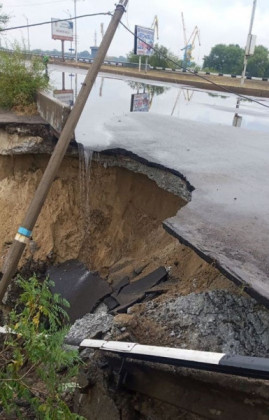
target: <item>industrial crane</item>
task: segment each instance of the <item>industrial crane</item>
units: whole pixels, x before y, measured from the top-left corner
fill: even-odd
[[[185,23],[183,12],[181,13],[183,29],[184,41],[185,45],[183,49],[181,50],[184,50],[183,67],[185,68],[189,66],[190,66],[192,59],[193,61],[192,53],[195,47],[195,44],[197,38],[199,42],[199,46],[201,46],[200,37],[200,32],[197,26],[196,25],[188,41],[187,38]]]
[[[159,26],[158,17],[159,16],[155,15],[151,28],[154,29],[154,34],[156,30],[157,37],[157,40],[159,40]]]

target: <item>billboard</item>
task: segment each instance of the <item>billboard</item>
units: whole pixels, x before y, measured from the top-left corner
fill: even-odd
[[[139,93],[137,94],[133,94],[131,98],[131,107],[130,111],[133,112],[149,112],[150,106],[150,101],[149,94],[145,93]]]
[[[51,23],[52,35],[52,39],[67,41],[73,41],[73,22],[71,21],[56,21],[59,19],[51,18],[52,24]]]
[[[154,29],[147,28],[135,25],[135,39],[134,54],[142,56],[151,56],[154,52],[152,48],[154,45]]]
[[[53,96],[60,101],[70,106],[73,106],[74,102],[74,92],[71,88],[70,90],[54,90],[53,92]]]

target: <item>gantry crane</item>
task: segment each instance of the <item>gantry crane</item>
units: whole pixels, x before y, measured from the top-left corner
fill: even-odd
[[[184,16],[183,12],[181,13],[183,29],[184,40],[185,46],[181,49],[184,50],[183,67],[185,68],[189,66],[190,66],[192,59],[193,61],[192,53],[195,47],[196,38],[197,40],[198,38],[199,46],[201,46],[200,36],[200,32],[197,26],[196,25],[188,41],[187,38],[185,23]]]
[[[159,26],[158,17],[159,16],[155,15],[151,28],[154,29],[154,33],[156,31],[157,36],[157,40],[159,40]]]

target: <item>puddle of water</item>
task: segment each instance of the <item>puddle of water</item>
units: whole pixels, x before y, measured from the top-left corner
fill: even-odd
[[[141,111],[170,116],[174,118],[201,121],[209,124],[214,123],[232,126],[236,106],[237,96],[213,91],[206,91],[181,85],[145,81],[134,78],[130,79],[124,78],[120,79],[112,75],[100,74],[96,81],[91,94],[86,104],[76,131],[77,141],[85,144],[97,144],[108,145],[110,136],[105,130],[104,123],[108,121],[114,116],[119,118],[131,112],[131,107],[135,103]],[[268,110],[255,103],[243,100],[240,105],[239,113],[243,118],[241,128],[269,132]],[[75,69],[69,68],[65,75],[65,89],[73,92],[74,97],[79,90],[87,72],[82,70],[75,75]],[[50,70],[51,82],[55,89],[62,90],[62,73],[60,68],[52,66]],[[258,100],[269,105],[269,99],[258,98]]]

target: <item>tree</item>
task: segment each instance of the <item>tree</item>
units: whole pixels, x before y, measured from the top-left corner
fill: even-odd
[[[175,68],[183,66],[182,65],[182,60],[181,60],[165,47],[166,46],[156,44],[155,47],[154,45],[155,50],[151,56],[149,58],[149,64],[153,67]],[[127,58],[129,62],[138,63],[139,61],[139,56],[135,55],[132,51],[127,56]],[[174,61],[175,63],[172,62]]]
[[[63,307],[69,304],[57,294],[52,294],[51,289],[54,285],[48,278],[42,283],[34,276],[27,280],[18,277],[17,282],[22,292],[15,307],[8,315],[7,328],[8,333],[5,338],[3,346],[0,352],[0,405],[3,418],[10,418],[10,414],[16,418],[34,418],[38,420],[81,420],[85,419],[71,412],[64,399],[64,394],[77,386],[74,380],[77,374],[80,361],[76,351],[67,351],[62,347],[67,330],[62,327],[63,320],[68,318]]]
[[[231,45],[218,44],[213,47],[210,52],[209,56],[205,56],[203,68],[206,69],[223,73],[234,74],[241,74],[243,69],[244,50],[237,45]],[[247,75],[254,77],[269,77],[269,50],[265,47],[260,45],[255,48],[254,56],[249,57],[248,61],[247,70]]]
[[[80,58],[84,57],[82,58],[87,57],[89,57],[87,58],[91,57],[91,55],[88,50],[84,50],[84,51],[78,53],[78,57]]]
[[[249,58],[247,68],[247,74],[254,77],[268,77],[269,75],[269,61],[268,56],[269,52],[267,48],[261,45],[260,45],[255,48],[255,52],[254,55]]]
[[[229,44],[231,45],[218,44],[212,48],[209,56],[204,56],[204,63],[203,68],[212,70],[223,73],[234,74],[241,74],[243,69],[244,51],[239,45]]]
[[[31,60],[26,61],[25,55],[18,46],[11,55],[8,51],[0,51],[0,107],[8,109],[19,106],[26,107],[34,103],[35,101],[38,90],[43,90],[47,88],[48,84],[48,80],[45,76],[45,67],[42,61],[39,57],[35,57]]]
[[[3,13],[2,12],[2,7],[3,7],[1,3],[0,5],[0,30],[1,32],[4,28],[4,25],[8,22],[9,18],[8,15],[7,15]]]

